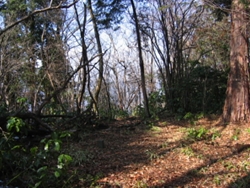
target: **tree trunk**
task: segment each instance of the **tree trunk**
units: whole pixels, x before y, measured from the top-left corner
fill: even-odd
[[[231,49],[230,50],[230,70],[227,87],[227,93],[222,116],[224,122],[249,122],[249,81],[248,83],[249,77],[249,73],[248,62],[249,64],[248,54],[247,17],[246,9],[241,0],[233,0],[232,4],[231,21],[231,41],[230,45]]]
[[[81,43],[80,41],[82,53],[81,55],[80,66],[83,66],[82,73],[82,85],[80,91],[80,95],[77,97],[76,102],[77,110],[77,114],[81,114],[82,104],[85,92],[87,81],[87,67],[89,63],[88,62],[87,46],[85,40],[85,35],[87,20],[87,7],[85,3],[84,6],[84,14],[82,24],[81,22],[77,8],[77,6],[78,5],[74,4],[74,8],[76,16],[76,20],[79,30],[81,38]]]
[[[99,32],[97,24],[97,21],[92,8],[92,4],[91,0],[88,0],[88,4],[91,18],[92,20],[95,36],[96,41],[99,55],[99,72],[94,93],[92,100],[93,104],[92,103],[94,112],[98,115],[98,106],[97,108],[98,103],[98,99],[100,91],[102,86],[103,76],[103,68],[104,64],[102,48]]]
[[[138,20],[137,17],[136,9],[133,0],[131,0],[132,10],[133,8],[133,14],[135,21],[136,31],[138,47],[139,59],[140,64],[141,78],[141,84],[143,96],[144,102],[145,113],[146,117],[150,117],[149,107],[147,95],[146,86],[144,70],[144,64],[142,54],[141,40]]]

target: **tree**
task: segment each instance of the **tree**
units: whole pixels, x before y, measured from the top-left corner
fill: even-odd
[[[223,114],[222,117],[225,122],[250,122],[250,111],[249,96],[250,98],[249,89],[249,72],[248,39],[247,30],[248,26],[248,22],[247,5],[240,0],[233,0],[231,8],[231,25],[230,58],[230,71],[228,80],[226,98],[223,110]]]
[[[195,48],[194,41],[194,36],[198,27],[202,24],[201,17],[202,19],[203,8],[199,7],[196,1],[190,0],[184,2],[180,0],[155,0],[149,12],[149,10],[142,12],[140,16],[145,16],[146,19],[143,19],[144,29],[141,29],[142,33],[150,40],[149,44],[153,46],[148,49],[154,59],[154,63],[157,65],[159,74],[158,81],[165,96],[165,107],[169,110],[173,112],[186,110],[189,106],[188,102],[188,91],[182,88],[183,81],[187,78],[190,71],[190,61],[192,57],[191,54],[193,48]]]
[[[63,40],[64,36],[63,28],[64,26],[65,12],[60,8],[68,8],[74,4],[65,5],[66,1],[64,3],[57,1],[40,1],[36,0],[28,1],[19,1],[14,0],[10,1],[6,1],[0,12],[4,23],[0,32],[1,44],[0,42],[1,68],[1,106],[5,106],[8,112],[12,112],[17,116],[24,119],[32,119],[38,124],[45,125],[40,119],[42,113],[44,114],[53,112],[55,115],[55,109],[58,110],[56,113],[63,111],[66,112],[63,101],[65,92],[63,92],[72,76],[68,60],[66,58],[66,46]],[[5,125],[3,122],[1,125]]]
[[[101,89],[103,78],[103,68],[104,64],[103,57],[103,53],[100,36],[98,27],[97,23],[97,19],[94,13],[92,6],[92,1],[90,0],[88,0],[88,7],[90,14],[93,25],[94,30],[95,38],[97,45],[98,52],[99,58],[99,65],[98,72],[99,72],[94,93],[92,97],[93,103],[93,109],[96,114],[98,114],[98,106],[97,108],[99,94]]]
[[[37,10],[35,10],[32,12],[25,12],[29,14],[22,14],[20,18],[19,19],[12,22],[6,25],[6,23],[5,22],[5,27],[2,29],[0,29],[0,36],[4,34],[7,31],[11,29],[17,25],[23,22],[28,20],[35,15],[39,14],[40,13],[52,10],[63,8],[68,8],[75,4],[78,0],[76,0],[72,3],[68,5],[62,5],[62,1],[56,6],[51,6],[53,1],[50,1],[49,6],[49,7],[42,8]],[[8,11],[14,7],[11,6],[9,7],[5,5],[9,3],[12,5],[14,4],[14,6],[19,4],[17,3],[19,3],[22,5],[17,7],[20,9],[23,9],[28,7],[24,6],[23,7],[24,3],[17,0],[17,1],[14,0],[9,2],[10,1],[5,2],[1,1],[0,4],[0,9],[1,13],[4,12]],[[32,6],[32,2],[27,2],[27,4],[31,4]]]
[[[126,10],[127,6],[127,1],[121,0],[95,0],[93,6],[95,16],[97,19],[97,24],[100,30],[112,28],[114,30],[115,30],[119,29],[119,25],[120,23],[123,19],[123,12]]]
[[[133,0],[131,0],[131,3],[133,12],[133,16],[135,24],[136,29],[137,43],[138,47],[139,63],[140,66],[141,82],[142,91],[144,102],[145,113],[146,117],[150,117],[149,107],[147,94],[146,85],[144,70],[144,65],[142,53],[141,38],[140,30],[139,25],[138,18],[135,5]]]
[[[78,11],[77,9],[77,5],[75,4],[74,6],[75,14],[77,25],[77,30],[79,30],[80,34],[79,44],[81,48],[81,56],[79,62],[79,66],[82,66],[82,70],[80,74],[78,77],[81,83],[81,89],[80,87],[80,83],[78,89],[79,94],[76,98],[77,113],[80,114],[81,110],[82,110],[81,108],[86,87],[87,81],[87,73],[89,62],[87,50],[87,47],[85,39],[86,30],[87,18],[87,8],[86,4],[84,4],[83,13],[83,21],[81,22],[80,16]]]

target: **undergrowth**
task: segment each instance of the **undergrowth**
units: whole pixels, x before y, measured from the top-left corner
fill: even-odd
[[[8,122],[7,131],[0,130],[2,131],[0,139],[0,175],[1,175],[4,186],[31,187],[35,188],[40,187],[48,187],[52,185],[56,185],[62,187],[67,187],[73,182],[71,182],[76,172],[68,173],[70,166],[74,159],[68,154],[62,152],[62,143],[65,142],[65,139],[70,136],[70,133],[64,132],[54,132],[50,137],[42,139],[41,141],[36,141],[31,139],[27,137],[15,136],[18,132],[19,134],[25,123],[20,118],[12,117]]]

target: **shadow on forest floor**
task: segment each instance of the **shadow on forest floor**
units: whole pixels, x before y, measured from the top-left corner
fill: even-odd
[[[121,187],[125,188],[134,187],[190,187],[194,186],[203,187],[235,187],[248,184],[249,178],[250,158],[249,160],[250,137],[249,130],[247,125],[236,125],[220,126],[216,120],[201,119],[195,126],[183,121],[166,120],[162,120],[154,122],[141,122],[140,124],[135,120],[123,120],[110,123],[108,129],[98,130],[87,133],[82,132],[78,134],[78,140],[69,144],[70,151],[74,158],[75,164],[74,168],[77,170],[78,182],[78,187],[89,187],[91,182],[93,187]],[[190,130],[198,130],[202,126],[207,132],[205,137],[201,139],[187,139],[188,133],[190,137]]]

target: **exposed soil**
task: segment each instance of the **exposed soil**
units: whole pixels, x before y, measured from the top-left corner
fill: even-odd
[[[250,128],[249,124],[238,125],[234,124],[224,125],[219,122],[218,118],[214,117],[209,119],[205,118],[198,121],[195,126],[186,121],[178,121],[170,118],[153,122],[139,122],[139,120],[133,119],[120,120],[108,124],[109,128],[97,130],[88,133],[84,132],[78,133],[77,141],[69,144],[69,147],[74,158],[74,167],[77,172],[78,181],[76,187],[120,187],[124,188],[155,187],[197,187],[201,188],[214,187],[250,187]],[[207,131],[203,137],[192,139],[190,131],[194,128],[197,130],[202,127]]]

